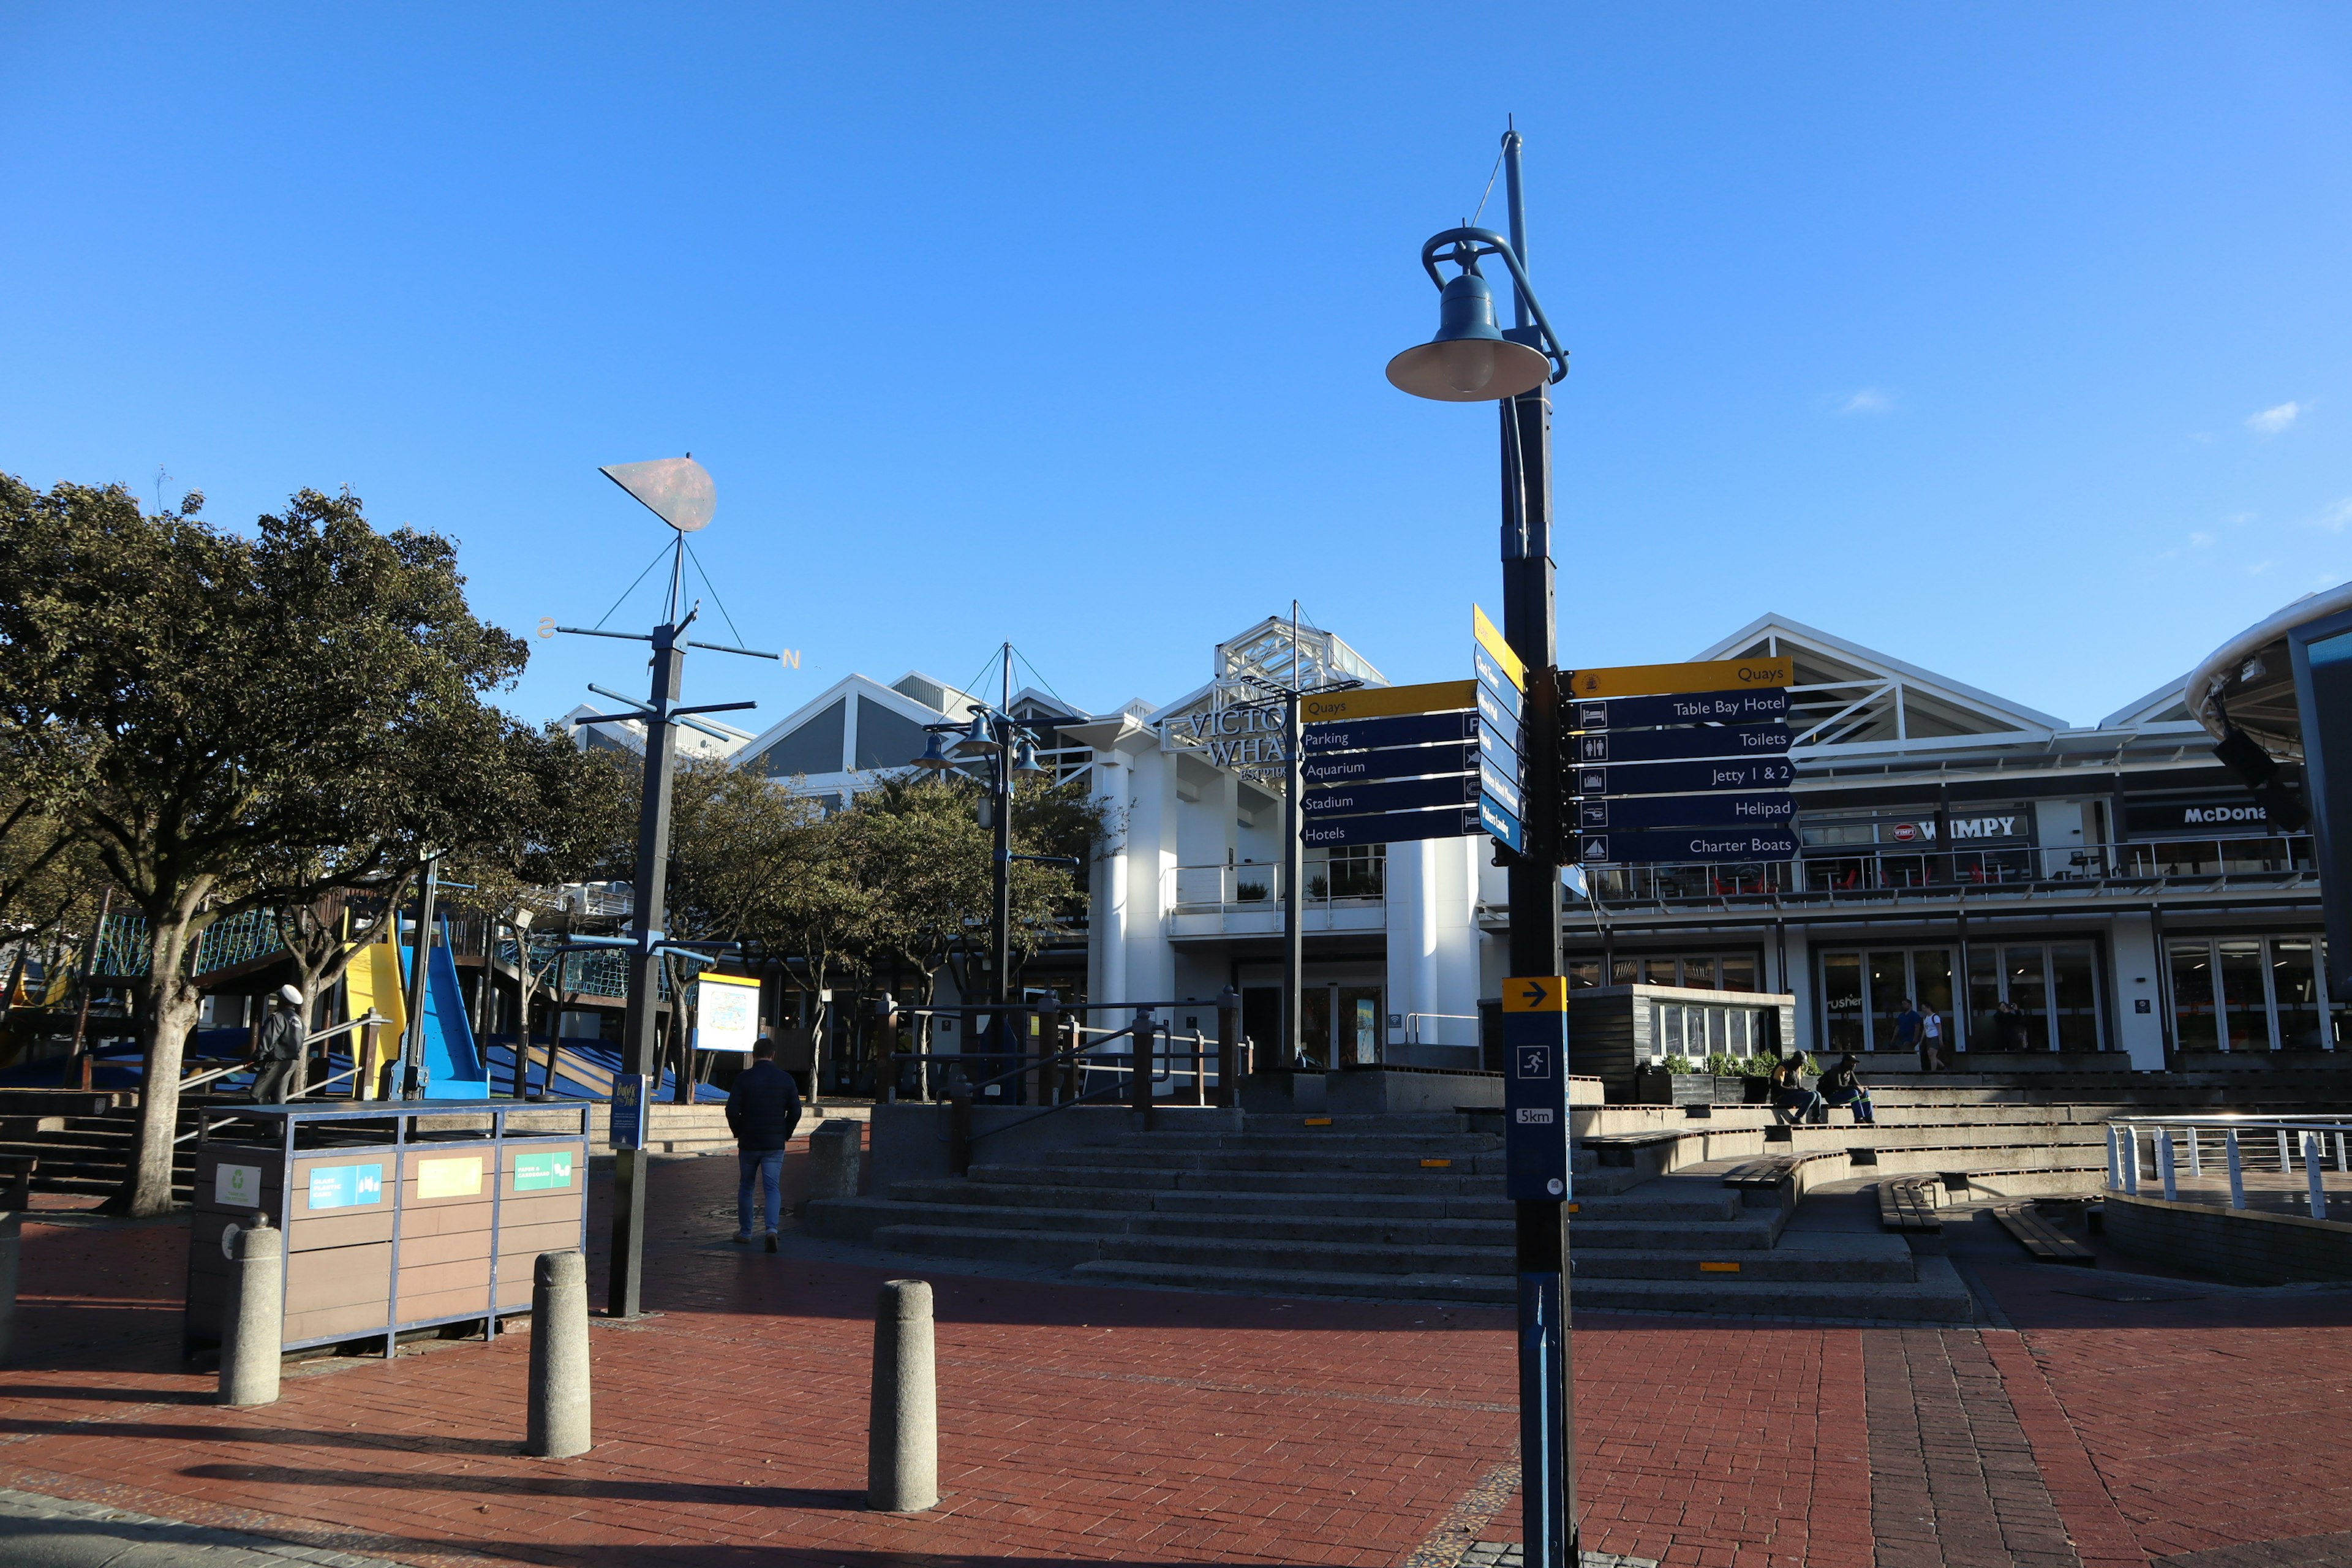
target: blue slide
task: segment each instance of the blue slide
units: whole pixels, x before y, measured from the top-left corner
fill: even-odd
[[[444,943],[430,949],[425,1013],[423,1051],[428,1076],[425,1089],[426,1099],[478,1100],[490,1098],[485,1062],[472,1034],[454,960],[446,942],[446,924]],[[403,969],[414,981],[414,947],[403,947]]]

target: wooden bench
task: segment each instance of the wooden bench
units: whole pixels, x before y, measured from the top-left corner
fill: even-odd
[[[1744,1190],[1764,1190],[1775,1188],[1791,1180],[1799,1167],[1813,1160],[1830,1158],[1830,1151],[1814,1151],[1779,1155],[1767,1155],[1743,1162],[1724,1173],[1722,1182],[1725,1186]]]
[[[2095,1256],[2090,1249],[2042,1217],[2030,1202],[1997,1205],[1992,1212],[2005,1228],[2040,1261],[2083,1266],[2095,1266]]]
[[[1581,1145],[1593,1152],[1598,1163],[1604,1166],[1631,1166],[1640,1150],[1670,1145],[1687,1136],[1696,1135],[1675,1130],[1659,1130],[1651,1131],[1598,1134],[1578,1140]]]
[[[1940,1179],[1933,1177],[1907,1177],[1885,1180],[1876,1184],[1881,1224],[1885,1228],[1899,1232],[1940,1233],[1941,1223],[1938,1210],[1943,1194]]]

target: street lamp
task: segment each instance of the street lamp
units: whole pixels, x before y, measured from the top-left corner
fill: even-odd
[[[1013,649],[1008,642],[1002,647],[1002,702],[997,707],[977,701],[969,705],[970,721],[929,724],[926,752],[911,764],[937,771],[956,768],[982,770],[980,781],[988,793],[988,823],[993,835],[990,1003],[993,1029],[1007,1031],[1011,945],[1010,869],[1014,860],[1033,860],[1079,868],[1082,863],[1066,857],[1013,855],[1011,837],[1012,797],[1016,778],[1040,775],[1048,771],[1037,759],[1033,729],[1010,712]],[[998,1056],[1018,1049],[1000,1033]],[[943,745],[943,738],[951,735],[957,739]]]
[[[1509,975],[1554,978],[1561,974],[1557,672],[1551,524],[1549,385],[1567,374],[1568,356],[1535,296],[1527,274],[1520,139],[1514,129],[1502,138],[1509,236],[1465,226],[1435,234],[1422,247],[1422,265],[1441,294],[1441,324],[1433,340],[1399,353],[1387,366],[1390,382],[1412,395],[1444,402],[1499,401],[1505,507],[1501,542],[1506,637],[1529,672],[1520,741],[1528,843],[1524,855],[1497,848],[1509,878]],[[1526,1568],[1573,1568],[1578,1563],[1568,1318],[1568,1206],[1562,1198],[1531,1200],[1515,1194]],[[1500,330],[1479,264],[1489,258],[1501,259],[1513,284],[1514,326]],[[1450,281],[1439,271],[1441,262],[1460,269]]]

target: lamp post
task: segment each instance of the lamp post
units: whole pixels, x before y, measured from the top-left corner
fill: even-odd
[[[1011,864],[1019,859],[1076,865],[1064,857],[1014,855],[1012,847],[1011,818],[1015,779],[1038,776],[1046,771],[1035,755],[1035,731],[1010,712],[1013,649],[1009,642],[1001,647],[1001,704],[971,703],[968,722],[926,725],[931,737],[922,756],[913,760],[913,764],[938,772],[982,765],[981,782],[987,792],[987,822],[992,832],[992,920],[989,994],[992,1029],[999,1031],[1000,1056],[1016,1048],[1003,1044],[1010,997],[1011,930]],[[942,744],[947,736],[957,737],[951,743]]]
[[[1561,966],[1555,614],[1555,568],[1551,558],[1550,409],[1547,387],[1567,373],[1567,353],[1546,319],[1527,276],[1520,139],[1514,129],[1503,137],[1509,237],[1466,226],[1441,232],[1423,244],[1422,264],[1441,292],[1441,325],[1434,339],[1395,356],[1386,373],[1399,389],[1436,401],[1500,401],[1503,510],[1501,548],[1506,637],[1529,670],[1521,748],[1528,849],[1523,857],[1501,850],[1509,887],[1509,974],[1557,977]],[[1528,1568],[1572,1568],[1578,1563],[1569,1318],[1567,1204],[1522,1198],[1516,1203],[1525,1551]],[[1489,257],[1504,262],[1513,285],[1514,327],[1499,330],[1480,261]],[[1438,271],[1441,261],[1460,268],[1450,281]]]
[[[665,940],[665,900],[677,728],[680,724],[723,740],[724,734],[690,715],[754,708],[754,701],[680,706],[684,658],[688,646],[772,660],[779,657],[737,647],[689,640],[684,634],[699,615],[699,602],[680,616],[687,534],[706,526],[715,511],[715,490],[709,472],[688,457],[606,467],[600,470],[677,531],[664,621],[648,635],[561,626],[554,631],[648,642],[652,648],[650,693],[643,701],[592,685],[589,689],[631,706],[628,712],[576,717],[574,725],[617,721],[640,722],[646,731],[645,764],[628,942],[630,982],[623,1045],[625,1068],[635,1080],[640,1105],[647,1102],[658,1076],[656,1058],[659,972],[665,952],[683,950]],[[630,1320],[640,1313],[648,1159],[643,1148],[617,1148],[607,1315]]]

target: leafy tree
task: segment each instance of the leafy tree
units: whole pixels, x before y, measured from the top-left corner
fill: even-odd
[[[263,905],[308,903],[335,890],[382,883],[440,824],[502,803],[495,786],[506,733],[484,696],[511,682],[527,658],[521,640],[479,621],[467,605],[451,541],[409,529],[376,533],[355,497],[302,490],[248,537],[204,524],[196,494],[177,511],[146,516],[125,489],[61,484],[46,494],[0,476],[0,740],[47,807],[91,846],[108,876],[147,921],[151,964],[134,991],[145,1081],[133,1168],[112,1206],[142,1215],[167,1210],[183,1049],[199,1001],[188,967],[196,941],[210,924]]]

